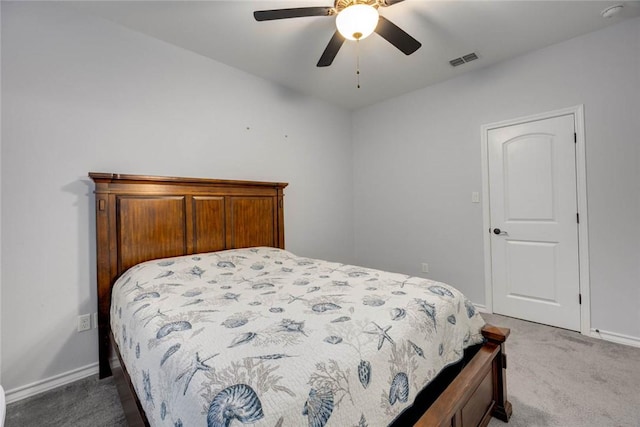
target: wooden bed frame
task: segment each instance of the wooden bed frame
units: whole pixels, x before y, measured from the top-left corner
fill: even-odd
[[[146,260],[189,254],[255,246],[284,247],[283,191],[287,184],[282,183],[146,176],[103,173],[88,173],[95,183],[98,307],[100,378],[108,377],[113,373],[128,421],[131,426],[149,425],[110,332],[111,289],[117,278],[130,267]],[[485,343],[429,408],[418,409],[422,415],[414,425],[422,427],[441,426],[457,427],[486,426],[492,416],[508,422],[513,408],[507,399],[505,342],[510,330],[486,325],[482,332],[486,339]]]

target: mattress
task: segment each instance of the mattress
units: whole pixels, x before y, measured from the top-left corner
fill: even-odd
[[[111,329],[137,395],[152,426],[224,426],[248,424],[254,426],[386,426],[411,405],[415,396],[444,368],[462,359],[464,348],[484,341],[480,331],[484,323],[468,299],[452,286],[421,278],[296,256],[290,252],[272,248],[249,248],[150,261],[131,268],[114,284],[111,311]]]

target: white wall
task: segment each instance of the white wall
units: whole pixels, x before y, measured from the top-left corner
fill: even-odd
[[[640,19],[633,20],[355,112],[352,124],[344,111],[292,92],[200,56],[97,19],[88,18],[60,4],[2,2],[2,144],[0,158],[2,258],[1,351],[3,385],[10,390],[94,363],[97,359],[96,332],[75,333],[77,314],[96,311],[93,190],[87,171],[287,181],[285,212],[287,248],[305,255],[363,264],[418,275],[421,261],[431,264],[431,277],[455,284],[477,302],[484,302],[481,205],[470,203],[471,191],[481,191],[480,128],[482,124],[584,103],[586,117],[593,327],[640,338],[640,154],[638,114],[640,107]]]
[[[592,327],[640,339],[640,19],[635,19],[516,58],[358,111],[354,115],[354,214],[356,262],[418,276],[420,262],[429,262],[431,272],[427,276],[453,284],[478,303],[484,303],[483,227],[481,204],[471,204],[471,191],[481,192],[480,127],[485,124],[581,104],[585,104]]]
[[[349,115],[335,107],[292,92],[206,58],[97,19],[87,17],[61,4],[20,2],[2,4],[2,254],[2,382],[10,390],[97,362],[97,335],[95,331],[76,333],[76,315],[96,311],[95,246],[92,184],[86,174],[91,171],[290,182],[285,194],[286,245],[289,250],[308,256],[345,261],[353,261],[351,124]]]

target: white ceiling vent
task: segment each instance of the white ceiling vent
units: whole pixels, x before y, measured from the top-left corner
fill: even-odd
[[[477,54],[472,52],[461,57],[450,60],[449,63],[454,67],[458,66],[471,61],[478,59],[478,58]]]

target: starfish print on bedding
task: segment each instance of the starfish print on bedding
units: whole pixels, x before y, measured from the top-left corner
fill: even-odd
[[[395,344],[391,337],[387,333],[393,326],[388,326],[384,328],[380,327],[379,325],[374,322],[370,322],[376,327],[376,331],[364,331],[365,333],[370,334],[378,335],[378,344],[377,349],[380,350],[383,345],[385,340],[389,340],[390,344],[395,345]]]
[[[132,288],[126,291],[124,291],[124,295],[128,295],[135,291],[139,291],[144,292],[145,289],[138,283],[140,282],[136,282],[135,286]],[[121,287],[122,288],[126,287],[130,281],[130,279],[129,277]],[[148,282],[144,282],[142,285],[146,284]]]
[[[307,301],[303,298],[301,297],[304,295],[296,296],[290,294],[288,304],[290,304],[295,301]]]
[[[166,314],[163,313],[158,309],[156,313],[149,317],[143,320],[147,320],[145,324],[144,323],[145,328],[153,319],[157,317],[161,317],[166,318]]]
[[[343,264],[339,264],[334,268],[330,268],[329,271],[330,274],[340,270],[340,269],[346,265]]]
[[[196,352],[196,356],[195,364],[178,376],[175,381],[177,382],[187,375],[187,378],[183,394],[185,396],[189,386],[192,379],[199,370],[208,371],[213,368],[205,364],[205,362],[211,359],[219,354],[219,352],[203,360],[200,359],[198,352]]]
[[[399,283],[400,284],[400,288],[404,288],[405,284],[407,284],[411,278],[410,276],[406,276],[406,278],[405,280],[401,282],[398,280],[390,280],[395,283]]]

